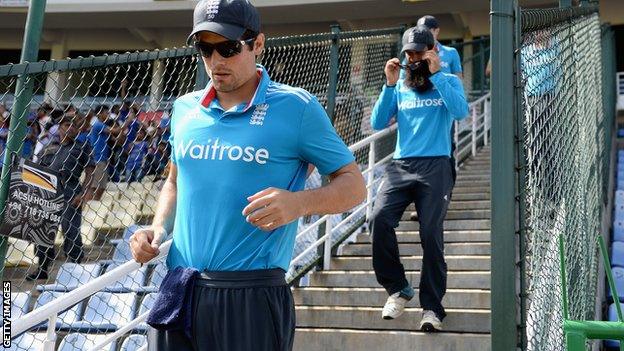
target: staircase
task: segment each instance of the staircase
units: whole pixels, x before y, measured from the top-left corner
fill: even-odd
[[[332,259],[331,270],[311,273],[309,286],[294,289],[297,317],[297,329],[294,350],[303,351],[356,350],[360,351],[373,350],[445,350],[490,350],[490,147],[485,147],[473,158],[468,160],[460,169],[445,223],[445,254],[448,267],[447,292],[443,302],[448,315],[444,321],[444,332],[432,334],[423,333],[418,330],[421,314],[418,295],[409,303],[404,314],[396,320],[387,321],[381,318],[381,311],[387,297],[386,291],[377,284],[373,271],[371,255],[372,249],[370,236],[366,233],[360,234],[355,243],[344,246],[340,255]],[[405,212],[397,230],[402,261],[405,267],[408,280],[417,290],[422,259],[422,251],[414,209],[412,204]]]

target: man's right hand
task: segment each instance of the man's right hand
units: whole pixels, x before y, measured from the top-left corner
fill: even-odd
[[[146,263],[156,257],[160,253],[159,248],[162,241],[166,236],[166,230],[161,227],[151,227],[137,230],[130,238],[130,245],[133,257],[138,263]]]
[[[393,59],[388,60],[384,69],[384,72],[386,76],[386,85],[391,86],[392,86],[396,85],[399,78],[400,64],[400,62],[398,58],[391,58]]]

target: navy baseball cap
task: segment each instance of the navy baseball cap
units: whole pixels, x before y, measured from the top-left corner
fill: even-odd
[[[410,51],[424,51],[431,50],[435,46],[435,42],[433,36],[428,27],[421,25],[417,25],[417,26],[409,29],[403,36],[402,44],[402,48],[401,52]]]
[[[439,28],[439,25],[437,20],[434,16],[428,15],[422,17],[417,21],[417,25],[423,25],[431,29]]]
[[[198,33],[204,31],[214,32],[230,40],[238,40],[247,29],[256,33],[260,33],[260,17],[255,7],[247,0],[201,0],[195,8],[193,17],[194,21],[193,29],[187,40],[189,44],[193,41],[193,37]]]

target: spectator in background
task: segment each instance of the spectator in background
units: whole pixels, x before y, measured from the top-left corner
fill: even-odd
[[[398,127],[398,137],[393,161],[388,166],[375,202],[370,224],[373,241],[373,267],[378,281],[385,289],[389,296],[382,311],[382,319],[395,319],[404,312],[405,304],[414,297],[415,292],[405,275],[405,271],[400,259],[395,229],[404,211],[411,202],[415,204],[420,224],[420,233],[423,257],[419,289],[419,300],[424,312],[419,328],[427,332],[441,330],[443,320],[446,314],[441,301],[446,292],[447,268],[444,256],[443,224],[450,199],[453,182],[450,162],[451,140],[449,132],[453,121],[465,118],[469,112],[461,81],[458,77],[441,71],[440,59],[434,49],[435,43],[433,36],[426,26],[418,25],[404,37],[401,55],[405,55],[408,65],[405,79],[399,79],[400,62],[398,58],[389,59],[385,67],[386,83],[374,107],[371,117],[371,126],[377,130],[385,128],[392,117],[396,116]],[[441,101],[439,105],[425,103],[425,101]]]
[[[3,113],[1,117],[0,115],[0,170],[2,167],[2,163],[3,163],[6,146],[9,130],[9,128],[10,118],[5,118]]]
[[[25,137],[23,146],[22,151],[22,157],[26,159],[31,159],[34,153],[35,146],[37,142],[38,135],[40,135],[39,125],[34,118],[29,118],[27,125],[27,133]]]
[[[63,250],[70,262],[80,263],[84,256],[80,231],[82,216],[81,210],[82,204],[92,198],[92,194],[89,184],[91,182],[94,165],[91,155],[91,148],[88,143],[76,141],[76,139],[85,121],[81,115],[64,115],[59,121],[59,139],[47,144],[39,155],[40,164],[53,170],[59,172],[66,206],[61,215],[61,226],[64,236]],[[28,280],[47,279],[50,266],[55,256],[55,249],[37,246],[36,251],[39,261],[39,265],[36,271],[27,277]],[[80,177],[85,173],[83,185],[80,184]]]
[[[129,183],[136,181],[141,182],[143,175],[143,164],[148,152],[148,143],[146,140],[146,135],[145,130],[142,128],[137,131],[135,140],[128,145],[128,151],[127,149],[128,157],[125,166],[125,181]]]
[[[40,129],[41,133],[43,133],[47,131],[50,127],[52,122],[52,117],[51,119],[50,114],[53,110],[53,109],[49,104],[45,103],[44,102],[37,110],[36,115],[36,119],[37,121],[40,125]]]
[[[169,156],[169,150],[167,141],[161,140],[149,148],[148,154],[146,156],[145,168],[144,175],[156,175],[155,180],[161,179],[165,172],[167,167]]]
[[[449,73],[457,75],[461,79],[463,79],[462,63],[459,54],[455,48],[443,45],[438,40],[440,29],[439,24],[436,18],[430,15],[427,15],[422,17],[418,20],[417,25],[424,25],[430,30],[434,37],[435,43],[435,49],[440,59],[441,71],[445,73]]]
[[[10,113],[4,104],[0,103],[0,117],[5,118],[3,119],[8,119],[10,115]]]
[[[112,128],[105,125],[105,123],[108,118],[108,106],[102,105],[96,109],[96,119],[91,128],[88,138],[93,151],[93,157],[95,164],[93,175],[93,179],[91,185],[95,200],[100,200],[101,197],[105,189],[109,179],[108,172],[108,164],[111,154],[111,150],[107,143],[112,134],[117,131]]]
[[[109,117],[110,119],[117,120],[120,118],[120,106],[116,104],[112,106],[111,109]]]

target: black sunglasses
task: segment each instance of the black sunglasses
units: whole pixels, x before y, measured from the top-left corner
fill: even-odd
[[[215,44],[199,41],[195,41],[194,45],[198,52],[204,57],[210,58],[215,49],[222,57],[227,58],[232,57],[240,53],[244,45],[252,43],[256,39],[254,38],[244,40],[229,40],[220,42]]]

